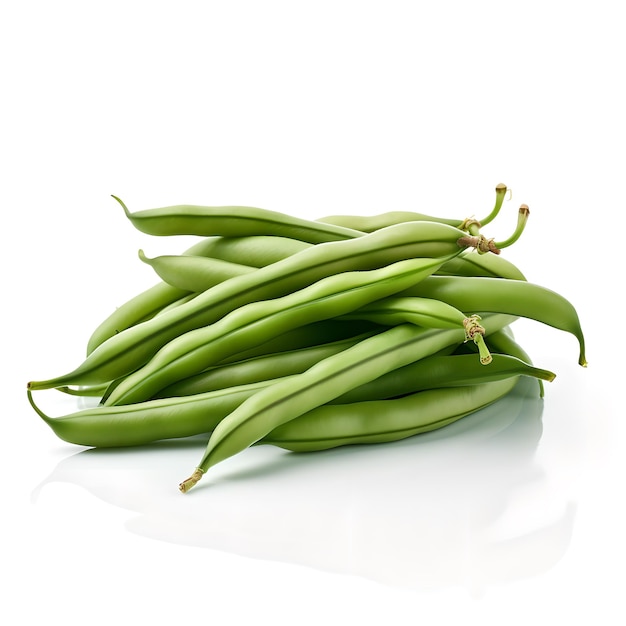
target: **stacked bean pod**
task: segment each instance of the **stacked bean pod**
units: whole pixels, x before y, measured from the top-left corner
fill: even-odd
[[[253,445],[269,444],[295,451],[316,451],[343,445],[388,442],[443,427],[504,397],[523,375],[538,379],[538,393],[556,374],[534,366],[510,328],[518,317],[532,319],[572,334],[579,342],[579,363],[586,366],[584,337],[575,307],[558,293],[527,281],[519,269],[499,253],[519,239],[529,214],[527,205],[521,205],[517,227],[508,239],[496,243],[481,232],[500,212],[507,189],[498,184],[494,207],[484,219],[446,219],[402,210],[371,216],[334,215],[314,221],[252,207],[209,207],[184,205],[130,212],[118,197],[127,218],[139,231],[156,236],[189,235],[200,239],[180,255],[138,256],[158,274],[159,282],[122,305],[96,328],[87,342],[87,353],[74,370],[49,379],[28,382],[27,392],[30,405],[61,439],[86,447],[136,446],[160,440],[207,434],[207,447],[191,476],[179,485],[185,493],[213,466]],[[60,417],[48,417],[34,401],[33,391],[54,388],[69,394],[99,397],[99,405]]]

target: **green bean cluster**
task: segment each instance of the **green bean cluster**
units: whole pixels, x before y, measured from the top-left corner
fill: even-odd
[[[442,427],[496,401],[512,391],[521,375],[535,378],[542,397],[544,381],[554,380],[554,372],[536,367],[513,334],[512,326],[518,318],[532,319],[573,335],[578,343],[578,364],[586,366],[584,337],[575,307],[557,292],[527,281],[522,271],[500,253],[518,240],[524,229],[530,210],[521,204],[516,229],[505,241],[490,240],[482,231],[499,213],[508,188],[500,183],[492,210],[481,220],[440,218],[410,211],[391,211],[375,216],[335,215],[313,221],[253,207],[180,205],[132,212],[116,197],[133,227],[152,236],[190,235],[198,241],[180,254],[149,257],[140,249],[138,258],[155,272],[158,282],[123,304],[97,326],[86,342],[86,353],[74,369],[54,377],[27,383],[29,404],[59,438],[79,446],[114,447],[143,445],[160,440],[205,435],[208,444],[192,475],[178,486],[185,493],[214,465],[254,445],[269,444],[293,451],[317,451],[344,445],[390,442]],[[34,401],[34,390],[55,389],[70,395],[97,397],[98,405],[59,417],[48,417]]]

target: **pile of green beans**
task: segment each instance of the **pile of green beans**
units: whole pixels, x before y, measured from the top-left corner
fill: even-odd
[[[138,258],[156,274],[156,281],[98,323],[86,342],[86,352],[72,371],[27,383],[27,398],[35,413],[64,441],[85,447],[125,447],[200,435],[206,436],[207,446],[191,476],[178,485],[182,493],[190,490],[211,467],[255,445],[274,445],[291,451],[310,452],[346,445],[390,442],[443,427],[510,394],[522,375],[537,379],[539,395],[556,374],[535,366],[511,329],[518,318],[531,319],[572,335],[578,343],[578,364],[586,366],[584,334],[575,307],[559,293],[527,281],[524,272],[500,253],[519,239],[529,216],[528,206],[520,205],[516,230],[503,242],[487,238],[481,230],[499,215],[508,188],[500,183],[492,210],[483,218],[444,218],[408,211],[390,211],[376,215],[332,215],[315,221],[253,207],[181,205],[131,212],[117,196],[127,219],[137,230],[156,237],[190,235],[198,240],[183,253],[149,257],[140,249]],[[34,400],[34,391],[46,389],[99,399],[97,406],[50,418]]]

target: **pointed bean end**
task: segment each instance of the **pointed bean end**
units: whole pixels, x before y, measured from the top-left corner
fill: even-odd
[[[113,198],[120,204],[124,211],[127,217],[130,216],[130,212],[123,201],[117,196],[112,194],[111,195],[112,199]]]

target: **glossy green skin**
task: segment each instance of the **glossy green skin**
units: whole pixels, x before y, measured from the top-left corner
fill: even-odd
[[[87,355],[91,354],[97,347],[113,336],[139,323],[150,319],[166,307],[176,302],[187,295],[189,291],[174,287],[166,282],[161,282],[141,292],[117,308],[97,326],[88,340],[87,349]],[[181,256],[202,254],[206,247],[206,242],[198,242],[183,252]]]
[[[520,269],[502,255],[486,254],[478,254],[475,250],[462,252],[462,254],[446,263],[438,272],[438,275],[473,276],[483,277],[502,278],[513,280],[526,280],[525,276]]]
[[[59,438],[73,444],[91,447],[124,447],[142,445],[164,439],[188,437],[208,433],[223,419],[255,393],[284,378],[272,378],[181,397],[170,397],[126,406],[106,407],[99,406],[56,418],[47,417],[36,407],[37,412]],[[503,380],[520,375],[539,376],[547,380],[553,374],[531,367],[513,356],[499,355],[488,368],[478,365],[472,354],[460,357],[439,356],[427,357],[356,388],[333,400],[333,404],[351,405],[352,403],[387,399],[427,389],[466,385]],[[322,423],[316,437],[322,440],[326,426]],[[311,417],[304,416],[293,421],[294,426],[301,419],[311,422]],[[310,435],[311,423],[305,429]]]
[[[174,287],[195,292],[201,292],[216,284],[216,274],[222,276],[224,280],[233,276],[249,272],[251,267],[261,267],[268,264],[270,258],[273,262],[292,256],[293,240],[278,238],[274,241],[258,242],[273,253],[269,258],[256,252],[252,241],[246,246],[246,237],[235,241],[223,237],[221,241],[208,240],[206,250],[200,250],[196,256],[180,255],[165,255],[151,259],[145,259],[155,270],[161,279]],[[490,254],[479,254],[474,251],[466,251],[447,262],[437,271],[438,275],[482,276],[520,280],[527,280],[522,272],[511,262],[501,256]],[[244,259],[251,264],[244,265]],[[303,247],[296,250],[302,251]]]
[[[353,229],[299,218],[286,214],[259,208],[242,206],[229,206],[217,207],[193,205],[178,205],[134,212],[130,212],[124,207],[127,217],[138,230],[147,234],[159,236],[185,235],[208,236],[250,236],[267,235],[287,237],[311,243],[319,243],[344,240],[363,236],[363,232]]]
[[[212,237],[204,238],[194,246],[194,255],[214,258],[228,262],[235,263],[256,267],[262,267],[282,260],[312,247],[312,244],[285,237],[268,235],[264,236]]]
[[[416,222],[390,227],[355,239],[318,244],[292,256],[244,275],[235,277],[204,291],[191,301],[113,336],[93,351],[75,370],[54,378],[29,382],[30,389],[42,389],[68,385],[83,385],[98,384],[124,376],[146,363],[167,342],[187,331],[211,324],[233,310],[254,301],[283,296],[313,283],[327,276],[347,271],[374,269],[400,260],[424,257],[444,257],[461,252],[457,240],[465,233],[448,225],[426,222]]]
[[[347,272],[327,277],[309,286],[282,297],[250,303],[235,310],[213,324],[186,333],[169,342],[148,363],[119,382],[104,396],[104,404],[108,405],[133,403],[147,400],[171,384],[198,373],[251,346],[257,345],[292,329],[325,319],[335,318],[415,284],[436,270],[444,260],[421,258],[400,261],[376,270]],[[458,327],[462,328],[463,315],[459,313]]]
[[[277,427],[257,443],[269,444],[296,452],[313,452],[347,445],[380,443],[396,441],[444,427],[495,402],[510,392],[517,385],[517,376],[502,380],[468,386],[432,389],[414,393],[399,399],[357,402],[340,406],[326,405],[318,407],[292,421]]]
[[[197,292],[204,291],[228,279],[255,271],[257,268],[239,263],[235,263],[209,257],[181,255],[163,255],[148,259],[140,250],[140,258],[153,269],[164,282],[177,289],[188,292]]]
[[[211,369],[224,370],[224,376],[231,367],[251,365],[253,361],[259,363],[251,368],[263,368],[262,362],[269,358],[279,361],[284,355],[298,353],[309,350],[319,350],[334,342],[354,342],[359,335],[367,336],[383,330],[383,326],[363,320],[348,320],[333,318],[309,324],[284,332],[275,337],[222,360],[219,365]],[[181,389],[174,385],[170,393],[164,390],[155,396],[172,395],[185,395],[217,389],[210,384],[207,388],[202,388],[202,377],[206,374],[203,372],[198,375],[198,381],[187,379],[181,382]],[[114,380],[103,384],[76,388],[62,386],[57,389],[71,395],[80,396],[102,397]],[[267,375],[254,380],[260,380],[277,377],[270,368]],[[210,372],[206,372],[207,377],[211,379]],[[186,381],[190,383],[185,392]],[[243,384],[243,380],[232,384]],[[232,373],[236,378],[242,375]],[[268,363],[267,367],[277,367]],[[278,367],[285,367],[282,363]],[[244,382],[253,382],[252,379]]]
[[[323,223],[336,225],[346,228],[355,229],[365,232],[371,232],[395,224],[416,221],[434,221],[456,227],[458,227],[462,224],[463,220],[443,218],[410,211],[391,211],[372,216],[356,215],[334,215],[323,217],[316,221]]]
[[[491,334],[486,339],[487,346],[492,353],[504,354],[513,356],[531,365],[533,362],[529,354],[524,349],[515,339],[514,335],[510,326]],[[540,397],[544,397],[544,386],[542,377],[537,377]]]
[[[432,276],[405,292],[405,295],[412,295],[436,299],[449,304],[463,311],[481,314],[483,312],[498,312],[534,320],[572,334],[576,337],[579,343],[579,364],[586,367],[585,341],[577,311],[569,301],[558,293],[533,283],[523,281],[481,277]]]
[[[208,256],[187,256],[165,255],[151,259],[146,259],[147,263],[153,266],[160,278],[175,288],[198,292],[204,291],[216,284],[216,277],[221,276],[223,280],[250,271],[251,265],[245,265]],[[435,274],[442,275],[483,276],[521,280],[526,280],[521,271],[512,263],[501,256],[466,251],[443,265]],[[271,247],[280,253],[280,258],[286,258],[291,255],[286,252],[282,256],[280,244],[275,244]],[[250,259],[255,267],[262,267],[258,262],[264,259]]]
[[[120,407],[104,407],[100,406],[76,412],[62,417],[52,418],[43,414],[33,403],[33,407],[59,438],[69,443],[90,447],[125,447],[141,445],[164,439],[187,437],[209,432],[224,418],[254,393],[268,385],[269,381],[262,381],[257,383],[178,398],[167,398]]]
[[[348,391],[408,364],[435,353],[449,345],[461,343],[464,339],[464,331],[424,329],[413,325],[403,324],[366,339],[338,354],[323,360],[303,373],[277,383],[256,393],[217,425],[210,438],[206,450],[197,467],[197,472],[205,473],[212,466],[249,447],[283,424],[315,408],[330,402]],[[489,324],[494,330],[504,327],[511,321],[510,316],[490,315]],[[187,491],[197,480],[197,476],[181,483],[181,491]]]
[[[307,369],[324,358],[340,352],[348,347],[354,345],[367,336],[371,336],[374,331],[349,338],[298,349],[264,355],[212,367],[197,374],[183,379],[166,387],[156,394],[155,397],[164,397],[181,396],[207,392],[219,389],[300,373]]]
[[[404,323],[410,323],[429,328],[461,328],[467,315],[458,309],[444,302],[430,298],[392,296],[387,298],[381,298],[352,312],[341,317],[345,319],[365,319],[388,326]]]

